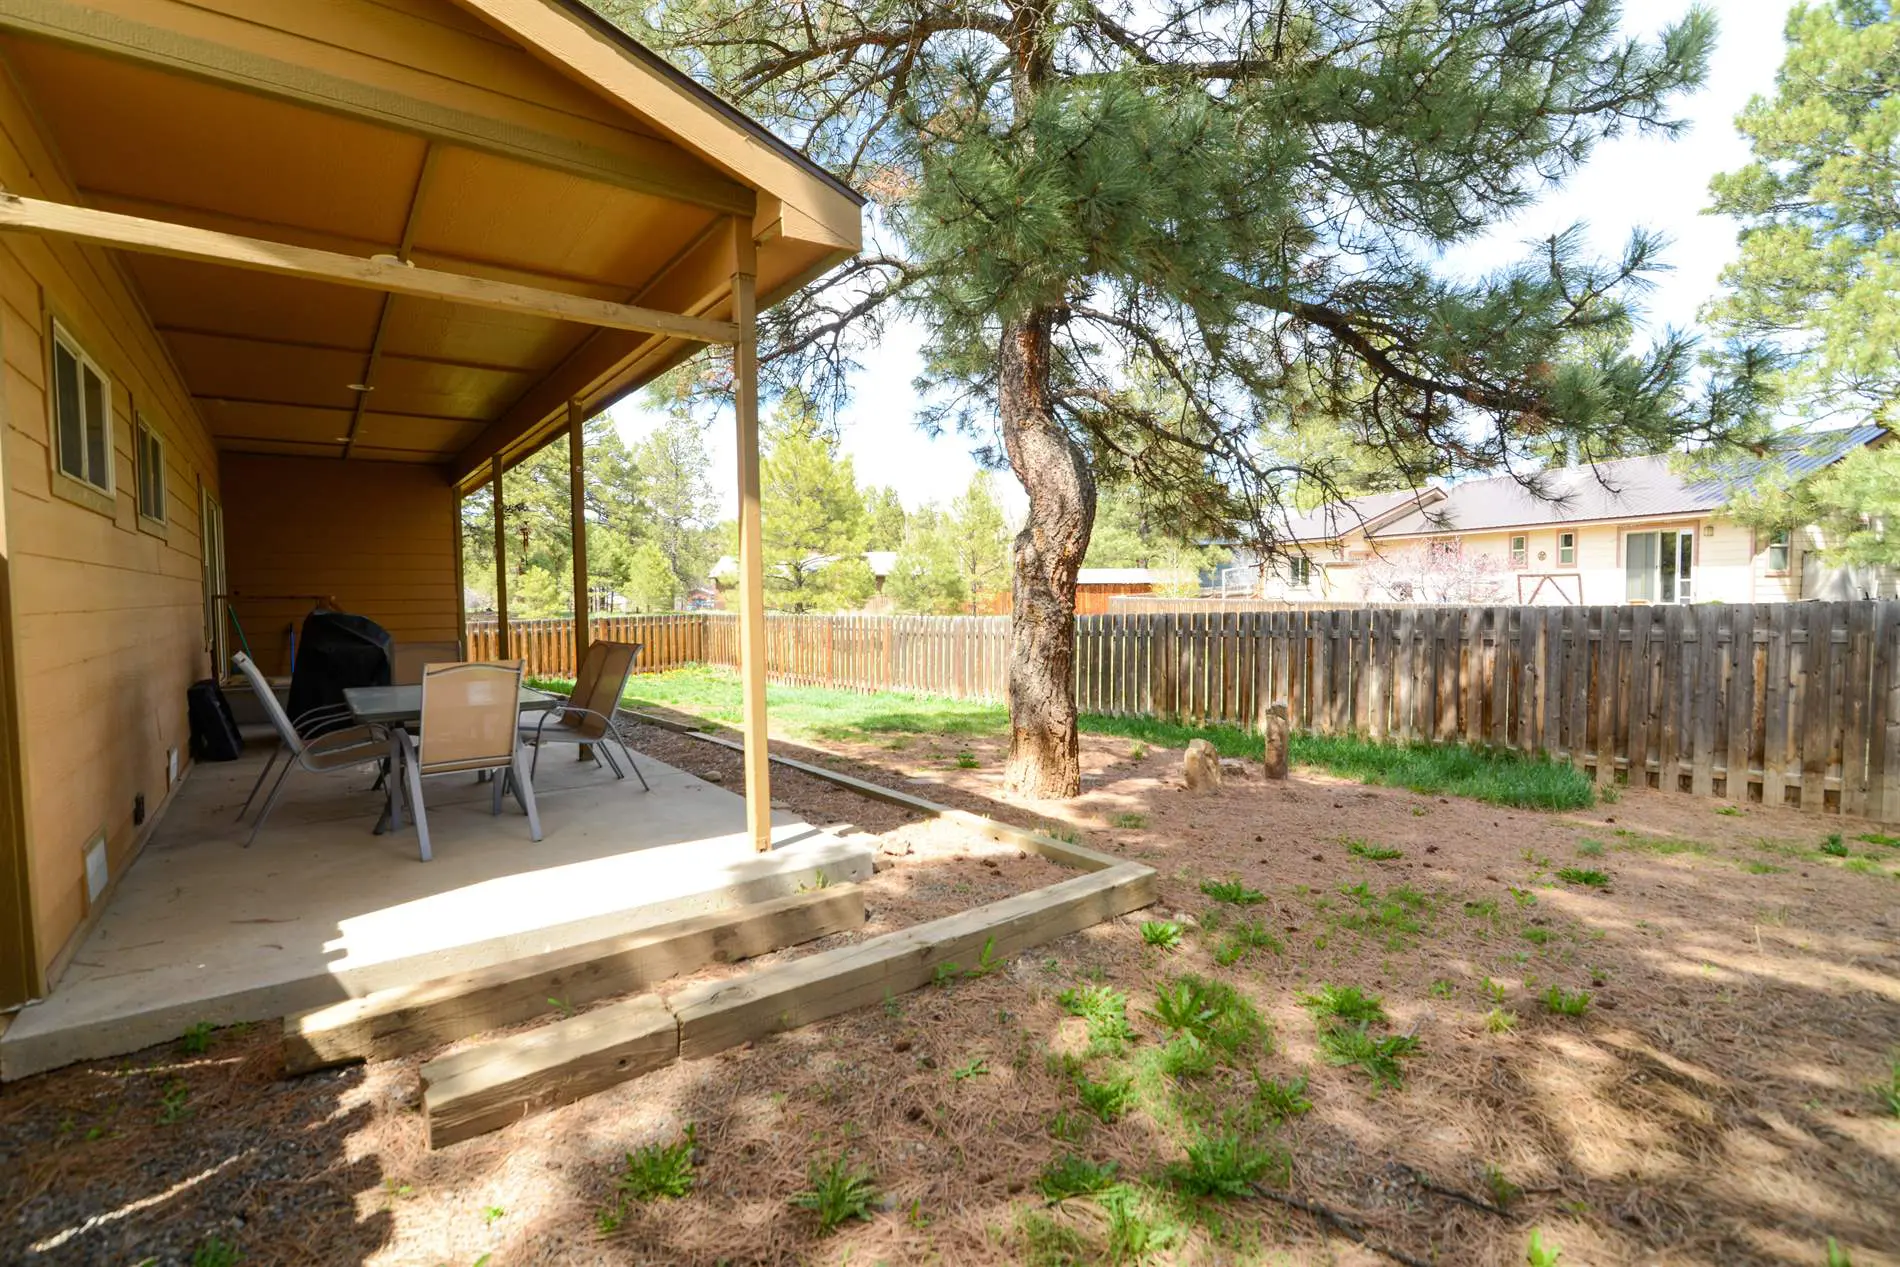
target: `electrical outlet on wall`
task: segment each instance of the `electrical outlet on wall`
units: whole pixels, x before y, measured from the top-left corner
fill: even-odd
[[[84,857],[89,906],[97,902],[110,880],[109,866],[105,836],[100,832],[86,847]]]

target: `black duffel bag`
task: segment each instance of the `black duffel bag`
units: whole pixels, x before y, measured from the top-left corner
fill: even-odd
[[[242,755],[243,743],[229,705],[218,683],[214,679],[208,678],[193,683],[188,689],[188,712],[190,731],[190,747],[195,761],[229,761],[238,759]]]

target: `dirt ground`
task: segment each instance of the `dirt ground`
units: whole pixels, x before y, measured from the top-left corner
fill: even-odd
[[[1111,1232],[1100,1201],[1048,1201],[1036,1184],[1046,1165],[1071,1151],[1151,1182],[1183,1153],[1180,1135],[1143,1108],[1106,1123],[1077,1111],[1078,1026],[1057,995],[1080,983],[1126,991],[1137,1052],[1158,1042],[1154,987],[1189,972],[1235,987],[1271,1022],[1272,1044],[1253,1072],[1284,1083],[1304,1074],[1311,1108],[1270,1128],[1286,1168],[1253,1193],[1172,1206],[1179,1229],[1149,1256],[1160,1262],[1522,1264],[1533,1229],[1570,1264],[1824,1263],[1829,1236],[1859,1265],[1900,1263],[1900,1124],[1874,1096],[1900,1043],[1900,848],[1854,840],[1872,824],[1641,792],[1575,815],[1514,811],[1296,773],[1282,785],[1232,763],[1222,791],[1187,793],[1177,753],[1085,735],[1086,795],[1063,806],[1011,805],[999,794],[1001,751],[967,737],[839,744],[806,758],[1153,864],[1162,875],[1160,907],[1025,954],[989,976],[919,993],[657,1074],[438,1154],[425,1150],[413,1059],[282,1080],[274,1028],[218,1034],[200,1056],[173,1044],[0,1088],[0,1262],[210,1262],[227,1245],[247,1263],[1042,1263],[1101,1260]],[[774,770],[774,796],[817,825],[846,824],[880,838],[883,867],[870,890],[870,935],[1060,879],[1061,869],[795,773]],[[1301,995],[1326,982],[1382,995],[1392,1031],[1419,1039],[1397,1089],[1326,1061]],[[627,1151],[677,1137],[695,1127],[695,1189],[681,1201],[629,1202],[610,1236],[599,1230]],[[791,1205],[813,1160],[843,1153],[870,1171],[880,1194],[870,1217],[821,1238],[811,1215]],[[649,726],[633,737],[652,755],[736,787],[737,755]],[[1280,941],[1223,966],[1213,952],[1242,913]],[[1243,912],[1200,891],[1211,880],[1237,880],[1263,898]],[[1178,949],[1145,945],[1140,923],[1170,916],[1187,929]],[[1551,987],[1591,996],[1583,1016],[1554,1015],[1542,1000]],[[1410,923],[1367,921],[1396,893]],[[1564,867],[1605,873],[1602,889],[1559,879]],[[1247,1088],[1191,1087],[1209,1103]],[[1819,852],[1838,831],[1850,856]]]

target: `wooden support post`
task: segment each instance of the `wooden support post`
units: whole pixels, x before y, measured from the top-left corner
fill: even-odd
[[[588,564],[586,535],[583,412],[578,401],[570,400],[568,406],[568,440],[569,448],[570,518],[575,616],[574,653],[576,674],[585,657],[590,637],[589,622]]]
[[[463,514],[464,494],[458,485],[453,491],[452,503],[453,577],[456,612],[457,640],[460,650],[458,659],[467,659],[469,654],[465,575],[465,546],[463,530]]]
[[[503,471],[501,457],[497,455],[490,460],[492,508],[494,540],[495,591],[497,614],[497,658],[503,660],[510,659],[511,642],[509,624],[506,575],[507,567],[503,489]]]
[[[734,349],[734,387],[738,466],[739,605],[740,661],[743,695],[745,793],[748,829],[756,851],[770,850],[771,815],[767,737],[765,654],[756,331],[756,248],[747,219],[732,220],[734,316],[740,331]]]

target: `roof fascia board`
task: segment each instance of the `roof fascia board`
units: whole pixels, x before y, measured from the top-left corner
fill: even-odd
[[[863,198],[761,126],[576,0],[455,0],[459,4],[522,44],[529,52],[670,134],[679,144],[761,192],[771,194],[803,210],[837,238],[854,246],[861,240],[860,215]]]

